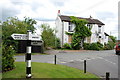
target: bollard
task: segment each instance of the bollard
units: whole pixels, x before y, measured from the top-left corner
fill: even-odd
[[[86,73],[86,60],[84,60],[84,73]]]
[[[56,66],[56,55],[53,57],[55,57],[54,59],[54,63]]]
[[[110,73],[108,72],[106,72],[106,80],[110,80],[110,79],[109,76],[110,78]]]

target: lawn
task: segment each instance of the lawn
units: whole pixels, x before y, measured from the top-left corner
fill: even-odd
[[[57,65],[46,63],[44,63],[32,62],[32,78],[98,78],[97,76],[92,74],[88,72],[85,74],[84,75],[83,71],[78,69],[66,66],[60,65],[57,64]],[[6,72],[5,71],[2,75],[3,78],[25,78],[26,76],[26,71],[25,73],[26,66],[25,62],[15,62],[16,68],[14,70]]]

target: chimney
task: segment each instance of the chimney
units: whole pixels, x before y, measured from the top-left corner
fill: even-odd
[[[58,16],[61,15],[60,12],[60,10],[58,10]]]
[[[90,14],[90,19],[94,19],[93,18]]]

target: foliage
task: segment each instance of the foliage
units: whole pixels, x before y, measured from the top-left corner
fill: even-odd
[[[2,26],[1,25],[0,27],[2,27],[2,46],[3,46],[2,51],[2,56],[3,54],[2,58],[3,62],[2,61],[3,67],[2,66],[3,70],[3,71],[10,70],[8,69],[12,69],[14,68],[14,64],[12,63],[14,63],[13,56],[15,52],[17,49],[18,41],[13,40],[11,36],[13,33],[17,33],[26,34],[28,29],[32,30],[33,31],[35,30],[34,25],[35,23],[36,25],[35,20],[28,18],[25,17],[23,21],[20,20],[16,17],[9,17],[6,21],[2,22]]]
[[[90,50],[90,43],[84,43],[83,46],[85,50]]]
[[[114,49],[115,43],[110,41],[108,43],[104,45],[104,49],[106,50],[110,50]]]
[[[97,42],[98,43],[84,43],[84,49],[87,50],[103,50],[103,45],[101,43]]]
[[[48,24],[42,24],[41,27],[43,30],[42,35],[41,35],[43,42],[44,40],[44,45],[46,48],[49,47],[57,47],[55,46],[59,47],[60,45],[60,40],[55,36],[53,28],[52,30]]]
[[[71,49],[71,45],[67,43],[66,43],[62,46],[66,49]]]
[[[79,36],[79,34],[78,36],[75,32],[72,37],[72,41],[71,45],[73,49],[78,50],[80,49],[80,44],[81,38]]]
[[[12,46],[8,46],[4,45],[2,47],[2,53],[3,51],[2,58],[2,71],[5,72],[3,71],[8,71],[14,68],[15,68],[14,62],[14,58],[13,57],[15,53],[15,51]]]
[[[25,19],[23,22],[27,24],[27,26],[26,24],[27,30],[31,30],[32,32],[33,33],[36,28],[35,29],[34,24],[38,23],[33,19],[28,17],[24,17]]]
[[[116,40],[116,37],[112,36],[109,36],[109,37],[115,44]]]
[[[57,38],[55,40],[55,48],[60,48],[60,40],[61,39]]]
[[[102,44],[99,42],[97,42],[97,44],[99,48],[99,50],[103,50],[104,48],[103,44]]]
[[[71,17],[71,21],[74,25],[75,23],[76,28],[75,26],[74,32],[75,31],[73,35],[72,41],[72,45],[73,49],[78,49],[83,48],[84,39],[87,37],[91,36],[92,33],[91,33],[90,29],[86,26],[85,26],[88,22],[86,20],[82,19],[78,19],[77,17],[71,16],[70,19]]]
[[[100,49],[97,43],[92,43],[90,46],[90,50],[100,50]]]

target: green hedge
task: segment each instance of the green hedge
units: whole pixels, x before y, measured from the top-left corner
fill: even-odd
[[[71,44],[66,43],[62,46],[66,49],[72,49]]]
[[[15,68],[14,61],[15,63],[14,57],[13,59],[15,52],[15,51],[12,46],[10,46],[2,45],[2,72],[8,71],[14,68]]]
[[[106,50],[110,50],[114,49],[115,43],[110,41],[106,44],[105,43],[104,49]]]
[[[84,43],[84,45],[83,45],[85,50],[103,50],[103,45],[101,43],[97,42],[98,43]]]

